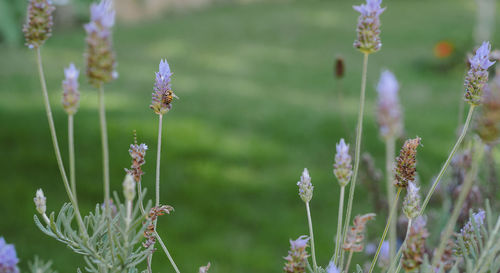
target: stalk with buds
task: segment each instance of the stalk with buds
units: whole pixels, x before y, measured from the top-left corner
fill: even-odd
[[[314,239],[312,220],[311,215],[310,208],[309,204],[313,196],[313,190],[314,188],[311,182],[311,178],[308,171],[306,167],[301,176],[299,181],[296,183],[299,188],[299,195],[303,202],[305,203],[309,229],[310,236],[308,240],[310,239],[313,265],[314,272],[316,272],[318,267],[316,260],[315,252]]]

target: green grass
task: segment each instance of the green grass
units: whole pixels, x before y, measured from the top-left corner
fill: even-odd
[[[198,10],[168,13],[162,18],[136,25],[118,24],[114,37],[118,60],[119,79],[105,87],[110,141],[112,189],[120,191],[125,168],[129,166],[128,146],[132,141],[132,130],[137,129],[139,141],[147,143],[150,148],[146,158],[144,185],[153,190],[157,127],[157,118],[149,108],[154,77],[160,58],[167,57],[174,74],[173,87],[179,98],[166,118],[162,162],[162,201],[175,207],[175,213],[160,219],[159,230],[182,272],[196,272],[198,266],[211,260],[214,272],[280,272],[288,247],[288,240],[308,232],[304,206],[297,194],[296,183],[304,166],[310,170],[316,192],[311,203],[319,264],[326,265],[333,251],[339,189],[332,173],[335,144],[342,136],[353,144],[357,109],[362,55],[352,48],[357,14],[351,9],[352,1],[297,1],[239,4],[220,4]],[[387,11],[383,14],[382,51],[370,56],[367,86],[367,102],[363,149],[375,155],[377,166],[383,169],[383,145],[378,135],[374,115],[375,87],[382,68],[393,70],[401,83],[401,99],[404,109],[407,137],[421,136],[424,146],[420,149],[418,170],[424,185],[438,171],[454,141],[459,103],[463,90],[463,65],[444,72],[433,69],[432,47],[438,40],[469,41],[475,20],[473,5],[467,1],[422,1],[386,1]],[[56,211],[67,201],[53,154],[34,61],[34,53],[25,48],[15,49],[1,48],[0,53],[0,125],[2,180],[0,195],[0,235],[15,244],[23,266],[36,254],[45,259],[52,259],[60,272],[75,272],[75,265],[82,266],[80,257],[41,233],[33,223],[32,216],[35,212],[32,199],[37,188],[42,187],[47,195],[48,209]],[[82,211],[86,212],[102,199],[101,155],[97,108],[97,93],[81,77],[81,107],[76,116],[77,188]],[[66,160],[67,156],[66,117],[60,105],[62,69],[72,61],[83,70],[84,31],[80,29],[57,30],[42,50],[59,139]],[[333,59],[341,54],[346,62],[343,106],[339,107],[332,71]],[[373,207],[361,185],[357,190],[353,214],[370,212]],[[385,217],[382,213],[369,229],[369,239],[375,242],[382,231]],[[154,259],[156,271],[174,272],[159,250]],[[342,128],[341,115],[348,121],[349,133]],[[356,255],[355,262],[364,256]]]

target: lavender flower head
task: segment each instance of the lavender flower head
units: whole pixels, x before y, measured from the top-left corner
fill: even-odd
[[[43,192],[42,189],[38,189],[35,196],[34,201],[36,208],[37,211],[41,214],[45,214],[46,210],[46,197],[45,197]]]
[[[352,172],[351,157],[349,154],[349,147],[342,138],[339,143],[336,144],[336,151],[334,169],[334,173],[339,183],[342,187],[348,184],[351,178]]]
[[[52,14],[55,8],[50,0],[30,0],[28,4],[27,15],[26,23],[24,24],[23,29],[24,34],[27,46],[31,49],[38,48],[44,44],[47,39],[51,36],[52,27],[53,23],[53,18]]]
[[[100,4],[92,3],[90,10],[91,16],[91,21],[84,26],[87,33],[87,49],[85,54],[87,65],[87,69],[86,73],[90,83],[97,87],[104,83],[109,82],[117,77],[115,55],[112,48],[111,32],[111,28],[114,24],[115,18],[115,12],[112,8],[110,0],[101,0]]]
[[[294,241],[290,239],[290,249],[287,256],[284,258],[286,262],[285,261],[284,271],[288,273],[301,273],[305,272],[307,265],[307,259],[309,256],[306,250],[308,246],[309,238],[303,235]]]
[[[168,63],[166,59],[160,61],[159,68],[159,72],[156,72],[156,76],[154,88],[154,92],[152,94],[152,102],[149,108],[153,109],[156,114],[162,115],[169,111],[172,107],[171,103],[174,97],[177,98],[177,97],[173,92],[171,88],[171,82],[170,84],[172,74]]]
[[[377,88],[378,98],[377,120],[379,124],[381,137],[387,138],[395,138],[401,136],[403,130],[402,117],[398,96],[399,85],[393,73],[387,70],[382,72]]]
[[[407,193],[403,203],[403,211],[408,218],[408,219],[412,219],[416,218],[419,214],[420,210],[420,197],[419,190],[420,188],[412,181],[411,180],[408,184]]]
[[[358,11],[361,15],[358,17],[357,32],[357,39],[354,43],[354,47],[358,49],[362,52],[368,54],[373,53],[379,50],[382,45],[380,39],[380,24],[379,15],[386,9],[380,7],[382,0],[366,0],[366,4],[364,4],[357,6],[353,6],[354,10]]]
[[[314,188],[311,182],[311,178],[307,169],[308,168],[304,168],[304,170],[300,178],[300,181],[296,182],[299,188],[299,195],[304,202],[307,203],[312,199],[313,194],[313,190]]]
[[[474,245],[476,241],[482,239],[477,237],[477,233],[481,234],[480,229],[484,225],[485,221],[486,214],[484,210],[480,209],[477,213],[473,213],[470,217],[468,222],[464,225],[459,234],[458,237],[461,237],[464,243],[466,251],[470,251],[470,249],[475,247]],[[457,254],[463,254],[461,248],[456,249]]]
[[[326,269],[326,273],[341,273],[339,269],[336,267],[334,262],[332,261],[330,261],[329,264]]]
[[[79,71],[72,62],[69,67],[64,69],[65,79],[62,83],[63,89],[63,93],[62,102],[64,110],[70,115],[72,115],[76,113],[79,106],[80,94],[78,90],[79,85],[78,82]]]
[[[16,251],[14,245],[10,244],[7,244],[4,238],[0,236],[0,272],[3,273],[18,273],[19,271],[17,265],[19,261],[17,257]]]
[[[488,81],[488,68],[492,66],[495,62],[490,61],[489,58],[491,46],[489,42],[485,41],[476,51],[473,57],[469,58],[470,68],[466,76],[464,85],[466,90],[465,99],[469,104],[474,105],[478,105],[481,103],[483,90]]]
[[[132,159],[132,163],[131,168],[130,170],[126,169],[125,170],[128,174],[132,176],[137,183],[141,182],[141,178],[144,173],[142,170],[141,166],[145,164],[145,156],[146,152],[148,149],[147,145],[143,143],[139,144],[137,144],[137,140],[135,139],[133,144],[130,145],[129,153]]]

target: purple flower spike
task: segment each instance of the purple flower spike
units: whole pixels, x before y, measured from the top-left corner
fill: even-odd
[[[64,69],[65,79],[62,84],[63,88],[63,95],[62,102],[64,110],[70,115],[75,114],[79,106],[80,94],[78,90],[78,85],[79,87],[78,81],[79,71],[72,62],[69,67]]]
[[[7,244],[3,237],[0,237],[0,272],[5,273],[18,273],[19,271],[17,265],[19,261],[19,260],[16,253],[14,245],[10,244]]]
[[[105,28],[110,28],[114,25],[115,19],[115,12],[112,8],[112,6],[111,1],[107,0],[103,0],[98,4],[95,3],[91,5],[90,11],[91,15],[91,21],[99,24]]]
[[[379,50],[382,45],[380,41],[380,24],[379,15],[386,9],[380,7],[382,0],[366,0],[366,4],[364,4],[357,6],[353,6],[354,10],[358,11],[361,14],[358,19],[357,32],[357,39],[354,43],[354,47],[359,49],[362,52],[368,54],[373,53]]]
[[[396,137],[401,136],[403,130],[402,117],[398,96],[399,85],[394,74],[387,70],[382,72],[377,88],[378,96],[377,119],[379,124],[381,136],[385,138]]]
[[[488,81],[488,68],[492,66],[495,62],[490,61],[489,58],[491,46],[489,42],[485,41],[476,51],[473,57],[469,58],[470,68],[465,79],[465,86],[466,90],[465,99],[469,104],[473,105],[477,105],[481,104],[483,91]]]
[[[99,4],[93,3],[90,9],[91,17],[90,15],[91,21],[87,24],[84,27],[87,33],[87,49],[85,54],[87,67],[86,72],[89,82],[97,87],[116,78],[117,78],[115,54],[112,46],[111,29],[115,21],[115,12],[112,8],[111,0],[102,0]]]
[[[153,109],[156,114],[162,115],[168,112],[172,107],[171,103],[176,96],[171,89],[171,85],[170,83],[172,74],[168,63],[166,59],[160,61],[159,68],[159,72],[156,72],[156,77],[155,82],[154,91],[152,95],[152,102],[149,108]]]

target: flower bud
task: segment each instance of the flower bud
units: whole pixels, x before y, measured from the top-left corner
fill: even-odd
[[[127,201],[131,201],[135,198],[136,192],[135,188],[135,184],[133,176],[129,174],[127,174],[123,182],[123,194],[125,198]]]
[[[469,58],[470,68],[466,76],[464,85],[466,90],[465,99],[469,104],[474,105],[479,105],[482,101],[482,95],[484,88],[488,81],[488,68],[496,62],[489,61],[489,56],[491,47],[490,43],[485,41],[476,51],[473,57]]]
[[[36,208],[36,209],[41,215],[45,214],[46,210],[46,197],[45,197],[43,192],[42,189],[38,189],[35,196],[34,201]]]
[[[416,218],[419,214],[420,210],[420,198],[419,189],[414,182],[408,182],[407,194],[403,202],[403,211],[408,218],[412,219]]]
[[[346,186],[349,182],[351,178],[352,172],[351,157],[349,154],[349,146],[345,142],[342,138],[339,143],[336,144],[336,151],[334,169],[334,173],[341,187]]]
[[[366,223],[370,220],[375,218],[376,214],[372,213],[369,213],[364,215],[358,215],[354,218],[353,222],[353,226],[349,227],[346,236],[343,246],[342,246],[344,250],[348,251],[357,252],[361,252],[364,247],[364,237],[366,229]]]
[[[199,273],[208,273],[208,271],[211,265],[210,262],[205,266],[203,266],[199,268]]]
[[[64,69],[65,79],[62,83],[63,89],[63,93],[62,102],[64,110],[70,115],[76,114],[79,105],[80,95],[78,88],[78,81],[79,71],[72,62],[69,67]]]
[[[357,31],[357,39],[354,43],[354,47],[358,49],[362,52],[368,54],[373,53],[379,50],[382,45],[380,39],[380,24],[379,15],[386,9],[380,7],[382,0],[366,0],[366,4],[364,4],[357,6],[352,7],[361,14],[358,18]]]
[[[308,168],[305,168],[300,178],[300,181],[296,182],[299,188],[299,195],[304,202],[307,203],[312,199],[313,193],[313,188],[314,188],[311,182],[311,178],[307,169]]]

